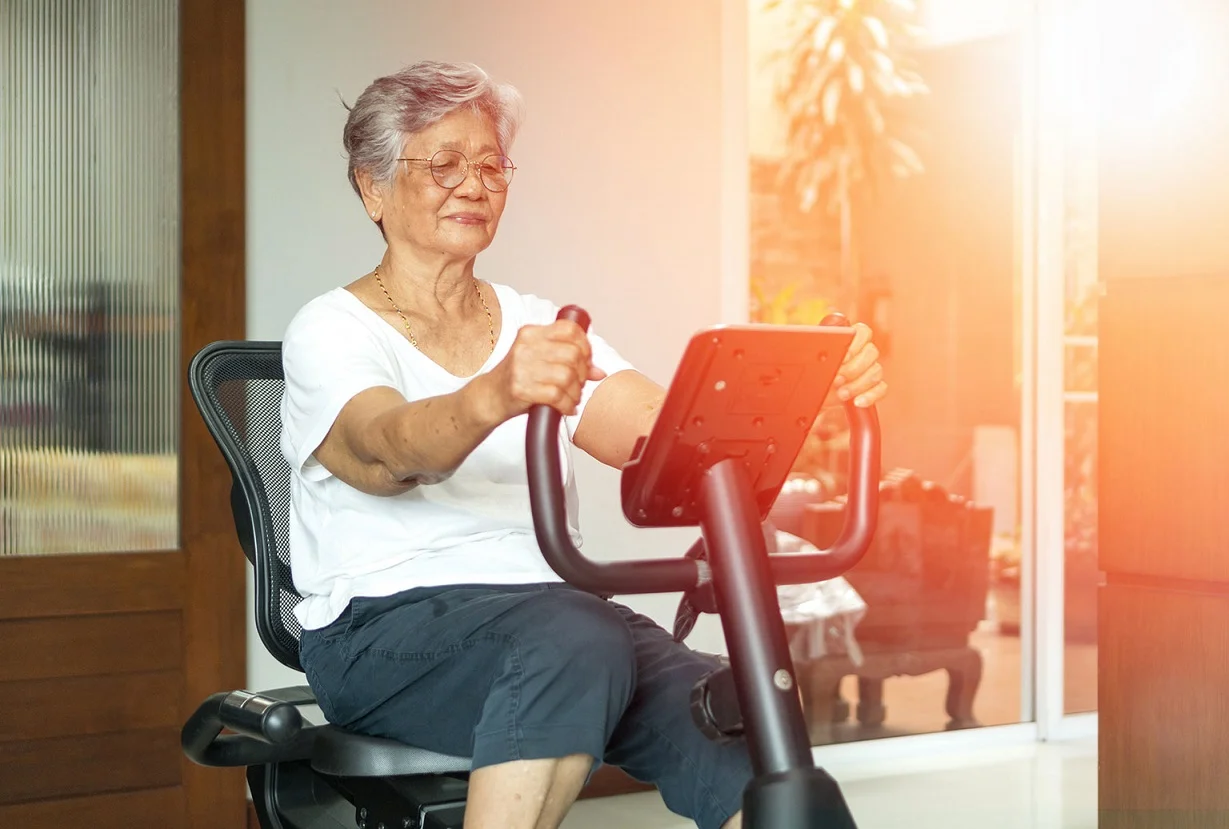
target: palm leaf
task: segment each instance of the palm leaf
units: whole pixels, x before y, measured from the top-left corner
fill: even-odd
[[[841,192],[837,172],[843,167],[847,172],[845,187],[865,187],[873,193],[887,175],[915,175],[923,170],[919,154],[904,142],[898,115],[888,103],[926,93],[926,87],[910,64],[907,47],[912,37],[911,20],[917,5],[909,0],[764,0],[764,11],[775,10],[787,24],[783,46],[773,52],[777,74],[776,93],[786,118],[787,156],[781,168],[782,179],[791,185],[805,211],[823,203],[831,210],[852,196]]]

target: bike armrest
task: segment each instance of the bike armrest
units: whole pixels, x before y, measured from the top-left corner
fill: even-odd
[[[297,705],[315,703],[315,698],[308,687],[300,686],[258,693],[242,690],[213,694],[203,702],[184,725],[181,735],[181,744],[186,755],[196,763],[208,766],[246,766],[308,757],[316,728],[305,725]],[[223,728],[235,733],[222,735]]]

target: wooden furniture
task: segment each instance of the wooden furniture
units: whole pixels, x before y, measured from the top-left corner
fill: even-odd
[[[857,719],[862,726],[875,727],[884,724],[883,682],[894,676],[915,676],[946,669],[950,680],[945,705],[949,730],[977,726],[973,705],[982,674],[982,654],[970,646],[967,638],[985,616],[993,510],[930,491],[905,500],[885,499],[881,506],[876,538],[865,558],[845,576],[869,607],[855,634],[864,654],[860,665],[844,653],[825,656],[799,667],[809,728],[814,745],[830,742],[832,725],[848,717],[848,707],[839,696],[840,681],[849,674],[858,676]],[[800,535],[821,547],[829,545],[840,527],[842,505],[830,502],[805,507]]]
[[[805,671],[800,670],[800,681],[803,685],[804,709],[812,745],[823,745],[833,741],[832,726],[849,718],[849,706],[839,695],[840,683],[845,676],[856,675],[858,679],[858,699],[856,714],[859,724],[865,727],[878,727],[886,721],[886,708],[883,703],[883,681],[896,676],[918,676],[940,670],[948,671],[949,683],[945,706],[949,719],[946,730],[974,727],[979,724],[973,715],[973,701],[982,676],[982,656],[975,648],[966,645],[947,648],[930,648],[866,653],[860,666],[843,654],[826,656],[806,664]]]
[[[1224,319],[1229,303],[1229,276],[1210,277],[1146,277],[1109,280],[1101,307],[1100,408],[1100,564],[1107,582],[1100,590],[1099,655],[1100,829],[1195,829],[1229,826],[1229,546],[1229,429],[1229,334]]]

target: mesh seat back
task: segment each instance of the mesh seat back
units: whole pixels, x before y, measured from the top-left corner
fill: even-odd
[[[189,370],[189,389],[205,423],[230,468],[233,480],[231,496],[232,513],[242,548],[254,568],[256,593],[255,612],[258,631],[264,646],[283,664],[299,672],[298,641],[302,629],[293,611],[302,598],[293,584],[288,541],[291,501],[291,467],[282,455],[280,406],[284,384],[280,341],[219,341],[206,346],[194,357]]]

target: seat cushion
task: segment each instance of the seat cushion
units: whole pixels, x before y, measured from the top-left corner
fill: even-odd
[[[440,754],[391,740],[352,733],[332,725],[324,725],[318,729],[311,760],[313,769],[325,774],[349,777],[376,777],[437,774],[453,772],[468,772],[471,768],[471,759]]]

